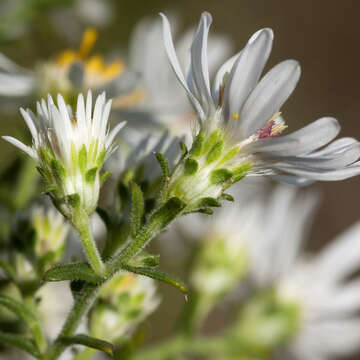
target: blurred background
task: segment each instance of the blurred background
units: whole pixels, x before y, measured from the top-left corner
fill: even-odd
[[[66,48],[78,46],[85,27],[94,26],[100,31],[95,51],[104,54],[125,54],[130,34],[135,25],[141,18],[149,16],[154,17],[160,11],[178,16],[181,30],[196,25],[201,11],[208,10],[214,17],[212,30],[229,36],[232,40],[236,50],[242,48],[251,34],[262,27],[271,27],[275,34],[274,48],[266,69],[285,59],[294,58],[301,62],[302,76],[298,87],[282,109],[282,113],[292,131],[320,117],[329,115],[337,118],[342,126],[342,136],[360,137],[360,37],[359,24],[360,2],[353,0],[284,1],[278,0],[190,0],[172,1],[168,0],[102,1],[109,4],[108,10],[89,11],[85,1],[51,0],[0,0],[0,51],[20,65],[31,69],[38,59],[49,59]],[[317,250],[360,217],[360,179],[357,177],[346,181],[314,184],[313,188],[320,191],[322,200],[310,236],[309,249]],[[159,311],[149,320],[151,337],[158,338],[167,333],[176,318],[178,306],[186,300],[175,290],[167,288],[160,318]],[[16,135],[24,126],[20,114],[10,115],[5,109],[1,109],[0,135]],[[0,146],[0,169],[4,168],[14,158],[16,151],[2,140]],[[168,265],[172,272],[181,276],[181,269]],[[221,315],[214,321],[221,321]]]

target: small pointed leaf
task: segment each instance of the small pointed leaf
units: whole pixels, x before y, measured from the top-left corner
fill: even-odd
[[[14,299],[4,295],[0,295],[0,305],[5,307],[9,310],[14,313],[26,323],[36,339],[42,337],[42,333],[38,319],[31,311],[20,302]]]
[[[205,197],[200,200],[200,207],[221,207],[221,203],[215,198],[209,197]]]
[[[182,141],[181,140],[179,144],[181,151],[181,158],[183,158],[187,155],[188,151],[188,150],[184,142]]]
[[[220,196],[225,200],[233,202],[234,201],[234,197],[232,195],[225,193],[224,193]]]
[[[144,197],[142,191],[136,183],[132,182],[130,183],[131,197],[131,232],[133,237],[136,237],[136,235],[141,227],[144,213]]]
[[[95,273],[87,263],[81,263],[61,264],[54,267],[48,270],[43,276],[43,280],[49,282],[71,280],[69,281],[76,280],[81,280],[92,283],[97,284],[105,280],[100,276]]]
[[[136,267],[128,265],[123,265],[122,267],[123,269],[133,273],[149,277],[169,284],[175,287],[181,291],[187,295],[188,291],[184,283],[170,275],[166,273],[153,268],[145,267]]]
[[[160,153],[158,151],[155,155],[159,163],[163,173],[164,177],[167,178],[169,177],[169,169],[167,161],[163,155],[163,154]]]
[[[76,345],[81,345],[95,349],[99,350],[111,356],[113,355],[114,349],[114,345],[106,341],[96,338],[83,334],[80,334],[69,337],[62,337],[60,338],[60,342],[67,346]]]
[[[0,331],[0,343],[20,349],[28,353],[34,357],[38,359],[40,356],[40,354],[37,348],[32,340],[28,339],[23,335],[7,333],[2,331]]]
[[[0,260],[0,267],[10,279],[14,281],[16,278],[16,273],[13,267],[8,263],[2,260]]]

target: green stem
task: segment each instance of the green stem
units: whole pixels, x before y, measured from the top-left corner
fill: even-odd
[[[73,220],[73,226],[78,230],[86,255],[88,260],[94,272],[100,275],[104,273],[105,268],[102,260],[96,245],[95,241],[92,236],[90,223],[88,215],[81,209],[77,210]]]
[[[60,338],[73,335],[77,328],[82,318],[86,313],[89,309],[93,303],[99,290],[99,286],[90,284],[87,284],[81,291],[81,292],[76,298],[72,310],[69,315],[64,325],[62,330],[50,349],[45,359],[48,360],[56,360],[61,354],[64,350],[66,346],[62,342]]]
[[[207,356],[211,355],[214,356],[224,354],[224,344],[222,338],[201,338],[197,339],[178,336],[166,341],[147,350],[146,349],[134,356],[133,360],[162,360],[175,359],[175,357],[186,354],[200,356]]]

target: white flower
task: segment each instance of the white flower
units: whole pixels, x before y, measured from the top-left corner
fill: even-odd
[[[38,162],[38,167],[48,186],[48,191],[59,210],[67,217],[71,217],[72,210],[71,197],[75,195],[79,198],[81,207],[90,215],[95,209],[97,204],[101,182],[99,174],[104,162],[115,149],[113,140],[125,123],[120,123],[109,133],[108,119],[111,107],[111,100],[106,102],[104,93],[98,96],[93,110],[91,91],[89,91],[85,103],[83,95],[79,95],[77,103],[76,116],[72,115],[71,108],[66,105],[62,96],[58,95],[58,107],[49,95],[47,103],[43,100],[37,104],[37,117],[29,110],[20,110],[33,138],[33,143],[31,147],[24,144],[13,137],[5,136],[3,138],[24,151]]]
[[[31,71],[17,65],[5,56],[4,54],[0,53],[0,95],[9,98],[19,99],[23,101],[23,97],[32,96],[40,97],[45,96],[49,93],[53,95],[61,93],[67,101],[71,103],[75,102],[77,94],[91,89],[98,93],[105,90],[110,97],[116,98],[132,90],[135,82],[135,76],[127,72],[124,65],[121,61],[117,60],[110,63],[106,63],[101,55],[89,55],[97,39],[98,35],[96,29],[87,29],[84,33],[82,43],[78,50],[66,49],[52,60],[36,63]]]
[[[284,269],[275,283],[279,295],[283,300],[297,304],[301,310],[300,326],[291,343],[286,347],[285,352],[289,353],[297,359],[321,359],[349,355],[360,349],[360,318],[357,314],[360,308],[360,283],[358,278],[348,281],[349,277],[359,270],[360,265],[360,255],[357,250],[360,245],[360,223],[358,222],[334,240],[318,255],[305,258],[301,257],[289,264],[292,268]],[[276,251],[285,244],[278,244]],[[275,260],[284,261],[279,254],[279,258]]]
[[[298,309],[297,323],[291,334],[290,341],[279,351],[279,359],[283,359],[286,354],[297,359],[323,359],[350,354],[360,348],[360,318],[356,314],[360,308],[360,283],[358,279],[348,280],[360,267],[360,252],[355,250],[360,247],[360,222],[354,225],[328,245],[319,254],[311,256],[302,251],[317,199],[311,193],[299,195],[291,188],[280,186],[270,199],[264,196],[254,200],[259,209],[253,221],[249,223],[245,210],[231,226],[236,229],[238,223],[247,225],[247,248],[250,259],[250,270],[253,288],[259,290],[272,289],[280,304],[292,306]]]
[[[131,120],[131,125],[167,129],[173,134],[178,135],[190,134],[190,125],[195,119],[185,93],[176,80],[167,58],[162,39],[162,29],[160,20],[147,18],[140,21],[136,26],[132,34],[130,41],[129,67],[137,71],[140,75],[137,93],[141,100],[136,106],[125,113],[127,119]],[[231,46],[228,39],[219,35],[209,37],[209,63],[210,73],[212,73],[229,54]],[[189,29],[176,41],[176,47],[180,55],[180,60],[186,68],[189,63],[188,52],[195,29]]]
[[[299,130],[285,136],[279,136],[286,127],[284,120],[280,116],[280,109],[295,88],[300,76],[300,66],[295,60],[286,60],[275,66],[260,80],[260,77],[271,51],[273,36],[272,29],[261,29],[251,37],[245,48],[222,65],[216,75],[211,89],[210,86],[207,53],[208,32],[212,19],[210,14],[206,12],[202,14],[198,29],[191,47],[191,65],[185,76],[182,70],[175,51],[167,18],[163,15],[163,31],[166,50],[171,64],[175,73],[186,92],[198,116],[200,131],[198,135],[206,139],[214,138],[217,143],[223,142],[222,154],[228,154],[218,158],[212,165],[213,169],[221,165],[229,170],[235,169],[241,165],[247,164],[246,175],[276,175],[283,181],[303,184],[305,180],[339,180],[360,174],[360,162],[356,162],[360,155],[359,142],[350,138],[341,138],[321,150],[318,149],[327,144],[339,134],[340,127],[336,119],[327,117],[322,118]],[[205,149],[199,156],[203,159],[211,149]]]
[[[39,258],[50,253],[53,255],[52,258],[51,263],[56,263],[62,256],[64,252],[67,238],[70,228],[69,224],[65,222],[65,218],[53,208],[46,209],[43,207],[38,206],[33,209],[32,214],[32,224],[36,233],[35,248],[35,252]]]
[[[92,335],[112,341],[118,341],[123,337],[129,335],[134,330],[136,326],[152,313],[158,307],[160,300],[154,280],[149,278],[135,275],[130,273],[126,274],[122,273],[114,277],[102,287],[99,297],[102,301],[98,303],[90,313],[89,329]]]

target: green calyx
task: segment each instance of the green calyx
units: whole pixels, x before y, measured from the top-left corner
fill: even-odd
[[[284,300],[275,289],[269,289],[257,294],[253,298],[240,312],[237,324],[231,331],[232,336],[240,343],[244,344],[250,349],[256,349],[264,354],[269,354],[280,346],[288,342],[298,331],[301,319],[301,308],[294,302]]]

